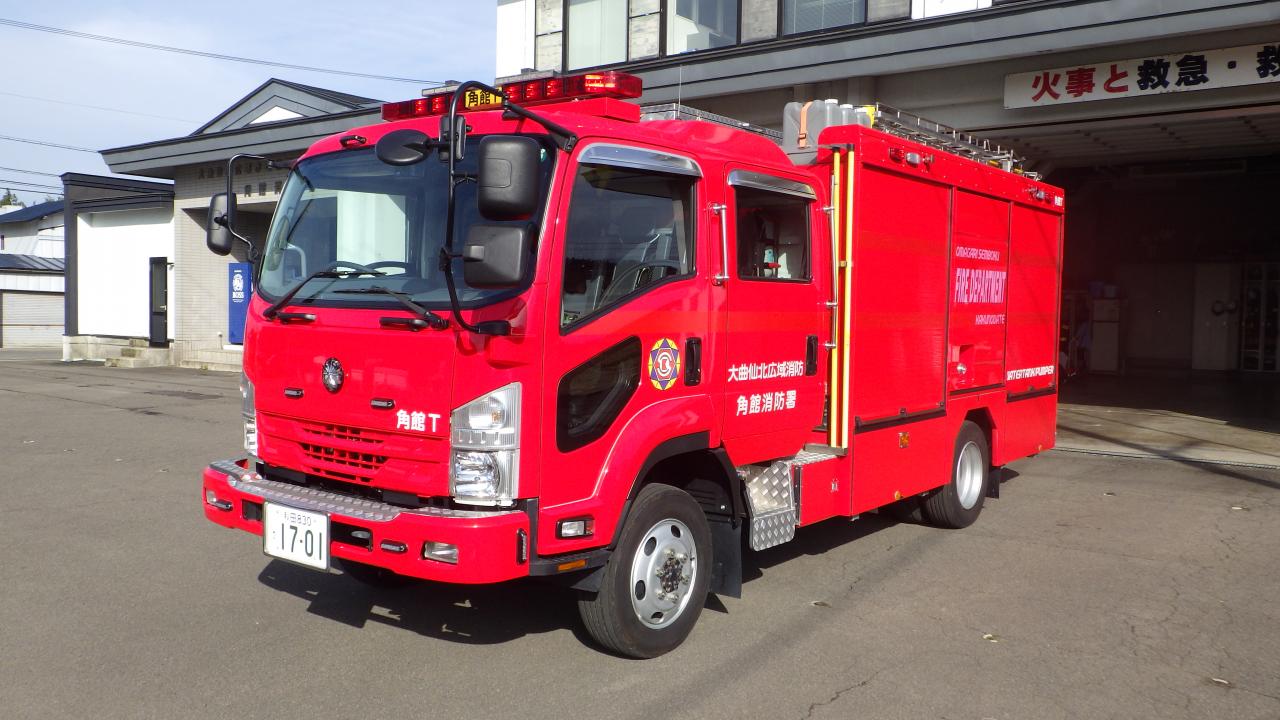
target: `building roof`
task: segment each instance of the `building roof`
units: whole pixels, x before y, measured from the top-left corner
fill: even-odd
[[[243,128],[265,122],[277,122],[303,118],[312,118],[360,109],[380,104],[379,100],[279,79],[270,78],[217,116],[191,133],[192,137],[234,129]]]
[[[274,79],[275,82],[288,86],[322,97],[332,100],[337,103],[349,105],[352,109],[373,104],[381,104],[381,100],[326,89],[279,79]]]
[[[0,215],[0,225],[11,223],[25,222],[39,219],[59,213],[63,211],[64,204],[62,200],[41,203]]]
[[[13,272],[56,273],[61,274],[65,272],[65,261],[61,258],[53,258],[31,255],[7,253],[0,253],[0,272]]]

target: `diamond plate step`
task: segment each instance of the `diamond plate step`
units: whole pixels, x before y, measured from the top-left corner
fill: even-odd
[[[748,532],[750,548],[757,551],[778,545],[793,539],[799,516],[794,475],[796,469],[810,464],[833,460],[839,454],[825,449],[806,449],[793,457],[775,461],[769,464],[748,465],[737,468],[739,475],[746,484],[751,517]]]

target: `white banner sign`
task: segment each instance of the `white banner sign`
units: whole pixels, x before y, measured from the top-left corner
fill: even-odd
[[[1005,108],[1039,107],[1081,102],[1268,83],[1280,81],[1280,43],[1152,56],[1135,59],[1104,62],[1007,75],[1005,79]]]

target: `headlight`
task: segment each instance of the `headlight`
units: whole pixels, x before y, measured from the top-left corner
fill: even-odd
[[[520,398],[520,383],[513,383],[483,396],[453,411],[451,415],[451,451],[450,477],[451,493],[457,502],[478,505],[511,505],[518,493],[518,442]]]
[[[244,449],[251,456],[256,457],[258,450],[256,423],[256,412],[254,390],[254,386],[242,370],[240,381],[240,389],[242,397],[242,414],[244,425]]]

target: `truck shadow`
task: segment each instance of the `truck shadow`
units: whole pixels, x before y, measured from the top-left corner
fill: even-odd
[[[808,555],[821,555],[833,549],[900,524],[927,525],[921,516],[917,505],[912,499],[879,510],[866,513],[852,521],[847,518],[833,518],[805,527],[797,528],[796,535],[792,541],[758,552],[750,551],[744,544],[743,563],[743,585],[764,576],[762,571],[784,562]],[[1019,477],[1019,472],[1006,467],[1001,469],[998,481],[1000,490],[1009,489],[1011,481]],[[988,496],[985,502],[989,504],[998,500]]]
[[[308,602],[308,612],[358,629],[373,622],[396,627],[424,636],[465,644],[493,644],[507,642],[528,635],[570,629],[581,641],[588,642],[577,615],[573,591],[537,581],[520,580],[495,585],[469,586],[427,582],[414,582],[398,588],[377,588],[365,585],[346,575],[321,573],[273,559],[263,569],[257,578],[264,586]]]
[[[578,618],[574,590],[554,583],[525,579],[493,585],[466,586],[421,581],[394,588],[370,587],[344,574],[318,572],[274,559],[261,570],[258,579],[264,586],[307,602],[309,613],[359,629],[372,622],[399,628],[424,636],[457,643],[482,645],[508,642],[528,635],[568,630],[584,645],[596,647]],[[919,523],[909,513],[896,517],[887,512],[872,512],[853,522],[836,518],[797,530],[795,540],[760,552],[743,552],[743,584],[762,579],[767,568],[804,556],[818,555],[902,523]],[[729,612],[717,595],[709,594],[704,608],[714,612]],[[1004,482],[1018,476],[1015,471],[1005,470]]]

